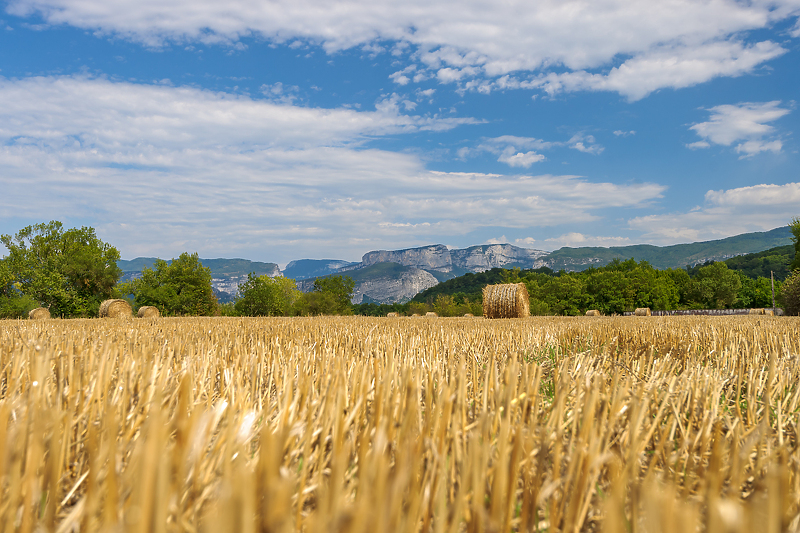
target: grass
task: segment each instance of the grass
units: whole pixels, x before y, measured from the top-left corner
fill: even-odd
[[[727,317],[463,319],[378,319],[359,317],[243,319],[219,318],[0,321],[0,531],[179,531],[306,532],[675,531],[796,531],[800,522],[800,454],[797,440],[800,406],[800,320],[788,317]]]

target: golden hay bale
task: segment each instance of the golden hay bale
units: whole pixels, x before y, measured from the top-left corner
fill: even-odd
[[[485,317],[490,318],[524,318],[530,316],[530,305],[529,296],[526,287],[522,282],[515,284],[505,284],[489,285],[483,288],[483,312]]]
[[[425,316],[428,317],[438,317],[437,313],[433,312],[427,312]]]
[[[414,313],[410,316],[413,318],[414,317],[420,317],[420,315],[416,313]]]
[[[47,319],[51,318],[50,311],[46,308],[40,307],[35,309],[34,309],[29,312],[28,317],[30,319],[36,320],[41,319]]]
[[[99,309],[99,318],[128,318],[132,317],[132,311],[131,307],[127,301],[120,299],[110,299],[102,302]]]
[[[586,315],[587,316],[602,316],[602,314],[598,311],[600,310],[587,310]]]
[[[138,318],[156,318],[160,317],[160,312],[157,307],[153,306],[143,306],[139,308],[137,315]]]
[[[399,316],[398,313],[394,312],[391,312],[387,314],[387,317],[397,317]]]
[[[464,314],[464,317],[473,317],[475,316],[471,313],[468,313]]]
[[[635,316],[651,316],[651,311],[649,307],[645,308],[637,308],[635,311]]]
[[[765,309],[761,308],[751,308],[748,313],[750,315],[764,315],[765,313]]]

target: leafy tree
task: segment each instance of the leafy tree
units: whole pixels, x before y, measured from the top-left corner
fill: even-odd
[[[247,281],[239,287],[239,296],[235,302],[234,307],[237,314],[241,316],[286,316],[290,315],[295,304],[301,295],[294,280],[283,277],[277,277],[273,278],[266,275],[257,276],[251,272]]]
[[[800,269],[800,217],[794,217],[789,225],[792,233],[794,242],[795,256],[793,261],[790,266],[792,270],[796,270]]]
[[[726,264],[722,262],[717,262],[700,268],[695,277],[691,281],[687,290],[687,295],[689,300],[705,308],[731,308],[736,300],[741,286],[740,276],[735,271],[729,270]]]
[[[800,268],[793,271],[792,275],[783,282],[778,298],[779,301],[783,307],[786,314],[792,316],[800,315]]]
[[[124,284],[119,289],[124,294],[133,294],[135,307],[150,305],[157,307],[164,316],[211,316],[216,310],[218,304],[211,285],[212,279],[210,269],[202,266],[197,253],[192,254],[184,253],[169,263],[160,259],[156,260],[154,268],[145,267],[140,278]]]
[[[60,222],[53,221],[25,227],[13,236],[4,234],[0,236],[0,240],[10,252],[3,260],[5,275],[5,297],[12,297],[8,292],[8,279],[12,280],[14,290],[20,295],[26,295],[49,309],[52,315],[66,317],[95,315],[101,302],[114,294],[114,287],[122,273],[117,264],[120,257],[118,250],[98,238],[91,227],[76,228],[65,230]]]
[[[327,315],[348,315],[353,314],[353,308],[351,302],[355,285],[355,281],[348,276],[337,275],[315,279],[313,291],[302,295],[296,305],[296,313],[304,316]]]
[[[741,284],[736,301],[736,307],[747,308],[772,308],[772,288],[770,278],[764,277],[752,279],[739,271]],[[776,280],[776,296],[780,292],[781,282]]]

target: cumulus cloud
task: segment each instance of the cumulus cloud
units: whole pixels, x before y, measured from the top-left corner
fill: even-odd
[[[394,57],[412,57],[444,83],[464,83],[475,91],[490,92],[496,79],[513,73],[534,74],[523,82],[550,92],[585,90],[616,91],[633,100],[665,87],[679,88],[701,83],[719,76],[740,76],[786,51],[772,41],[746,42],[747,33],[771,28],[777,22],[790,20],[800,12],[797,0],[761,0],[754,2],[727,0],[700,2],[692,0],[609,0],[601,3],[584,0],[512,0],[504,3],[413,0],[340,0],[328,3],[311,0],[252,1],[176,0],[167,3],[115,0],[112,8],[102,0],[9,0],[5,11],[16,16],[40,15],[48,24],[68,24],[137,41],[153,47],[196,41],[229,45],[253,34],[278,43],[301,43],[321,46],[330,53],[354,47],[380,54],[387,42]],[[406,74],[399,74],[396,80],[412,79]]]
[[[631,219],[628,224],[631,229],[642,231],[644,241],[656,244],[670,244],[710,240],[753,231],[765,231],[784,225],[797,215],[797,207],[800,203],[800,183],[764,184],[718,191],[710,190],[705,195],[704,204],[686,212],[644,216]]]
[[[472,120],[403,114],[402,99],[394,94],[377,103],[375,111],[309,108],[184,87],[143,85],[77,77],[47,77],[0,81],[0,164],[3,170],[0,219],[89,221],[103,238],[119,247],[124,257],[155,255],[170,257],[185,250],[282,262],[297,258],[298,250],[312,250],[319,255],[355,259],[372,247],[421,245],[486,227],[523,228],[595,220],[600,209],[643,206],[661,197],[665,188],[657,184],[594,183],[579,176],[540,176],[434,172],[426,170],[417,155],[370,148],[370,139],[380,136],[451,129]],[[526,140],[519,146],[537,146],[536,140]]]
[[[622,136],[623,137],[631,136],[636,134],[635,130],[626,131],[620,130],[614,130],[613,134],[618,137]]]
[[[772,101],[761,103],[746,102],[733,105],[722,105],[711,108],[709,121],[693,125],[690,129],[696,132],[703,140],[686,146],[690,148],[707,148],[712,143],[725,146],[730,146],[736,142],[735,151],[743,157],[749,157],[763,151],[780,152],[783,144],[779,139],[765,138],[774,136],[776,128],[768,124],[790,113],[788,109],[780,108],[781,101]]]

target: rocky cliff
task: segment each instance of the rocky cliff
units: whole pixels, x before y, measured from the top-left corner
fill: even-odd
[[[357,283],[354,292],[352,302],[357,304],[364,302],[365,296],[370,301],[392,304],[406,302],[422,291],[438,284],[438,280],[431,274],[423,270],[411,267],[397,278],[391,277],[377,277],[363,280]]]
[[[435,245],[395,251],[388,251],[384,250],[368,252],[363,256],[361,265],[364,267],[387,262],[397,263],[406,266],[445,273],[454,272],[480,272],[497,267],[518,266],[522,268],[537,268],[545,265],[541,258],[548,254],[539,250],[526,249],[507,244],[496,244],[475,246],[464,249],[457,249],[449,250],[445,245]]]

